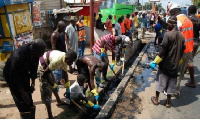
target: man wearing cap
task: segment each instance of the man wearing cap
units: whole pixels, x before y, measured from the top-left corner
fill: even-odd
[[[176,16],[173,16],[169,18],[168,23],[168,28],[169,32],[165,33],[162,43],[160,45],[159,53],[154,60],[150,63],[150,67],[154,70],[156,66],[159,65],[159,70],[158,70],[155,83],[156,83],[155,87],[156,89],[155,96],[153,96],[152,95],[151,100],[154,105],[158,105],[159,103],[159,96],[160,92],[162,92],[166,91],[167,95],[167,99],[165,104],[166,108],[170,108],[171,106],[171,95],[175,93],[176,91],[177,77],[179,62],[183,54],[184,46],[184,37],[181,33],[177,28],[177,20]]]
[[[77,54],[78,52],[78,40],[77,29],[76,24],[77,20],[76,16],[71,16],[70,20],[70,24],[66,27],[65,34],[66,32],[65,37],[65,39],[67,47],[67,51],[71,49],[72,50],[74,50]],[[74,61],[71,67],[70,65],[70,71],[68,72],[75,74],[76,74],[75,71],[75,63]]]
[[[126,46],[130,44],[132,44],[132,39],[131,39],[127,36],[123,35],[119,35],[120,38],[121,36],[122,42],[122,43],[118,45],[116,45],[116,63],[117,61],[116,65],[119,66],[121,65],[120,56],[120,52],[121,50],[123,54],[126,54]]]
[[[180,6],[176,4],[173,4],[170,9],[170,15],[175,16],[176,16],[177,20],[177,26],[179,31],[181,31],[184,36],[185,40],[185,44],[186,48],[184,51],[184,53],[182,59],[183,61],[181,65],[180,66],[180,75],[178,80],[177,89],[176,93],[175,94],[178,98],[180,94],[180,81],[184,79],[184,75],[187,68],[188,68],[190,74],[190,78],[193,79],[194,79],[194,70],[193,61],[193,57],[192,53],[193,53],[194,42],[193,37],[194,39],[193,30],[193,25],[192,21],[183,14],[182,13]]]

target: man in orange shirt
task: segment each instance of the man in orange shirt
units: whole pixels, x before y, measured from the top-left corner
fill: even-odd
[[[121,29],[122,35],[125,35],[125,31],[124,20],[124,15],[121,16],[122,20],[121,25]]]
[[[127,14],[126,18],[124,22],[124,25],[126,30],[125,34],[126,36],[130,36],[131,34],[131,30],[130,32],[131,25],[130,14]]]
[[[113,36],[112,25],[112,15],[109,15],[107,20],[105,24],[106,27],[108,31],[110,31]]]

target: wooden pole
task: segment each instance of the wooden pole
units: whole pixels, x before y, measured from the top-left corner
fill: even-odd
[[[94,44],[94,1],[92,0],[90,0],[90,44],[91,54],[93,54],[93,52],[92,48]]]

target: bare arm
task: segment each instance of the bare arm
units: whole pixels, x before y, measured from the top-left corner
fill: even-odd
[[[65,32],[65,39],[68,51],[70,49],[69,40],[69,38],[67,34]]]
[[[90,69],[90,82],[91,90],[95,89],[94,80],[95,70],[95,66],[92,66]]]
[[[56,48],[57,38],[56,33],[52,33],[51,40],[52,49],[55,50],[56,50]]]
[[[115,60],[115,51],[112,51],[112,60]]]
[[[106,41],[101,41],[101,43],[100,48],[104,48],[105,42]]]

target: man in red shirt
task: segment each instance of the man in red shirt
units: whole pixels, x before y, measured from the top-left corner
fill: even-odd
[[[107,50],[113,51],[112,52],[112,63],[110,69],[114,70],[112,69],[114,69],[115,62],[116,64],[115,59],[116,45],[118,45],[122,42],[122,38],[117,36],[115,37],[114,35],[108,34],[103,36],[94,44],[94,45],[92,49],[93,49],[94,53],[94,57],[95,57],[102,61],[103,62],[105,62],[104,58],[106,58],[108,61]],[[106,77],[107,71],[108,70],[104,71],[103,72],[103,79],[101,81],[102,85],[107,79]],[[98,76],[100,77],[100,73]],[[101,85],[100,86],[101,88]]]

